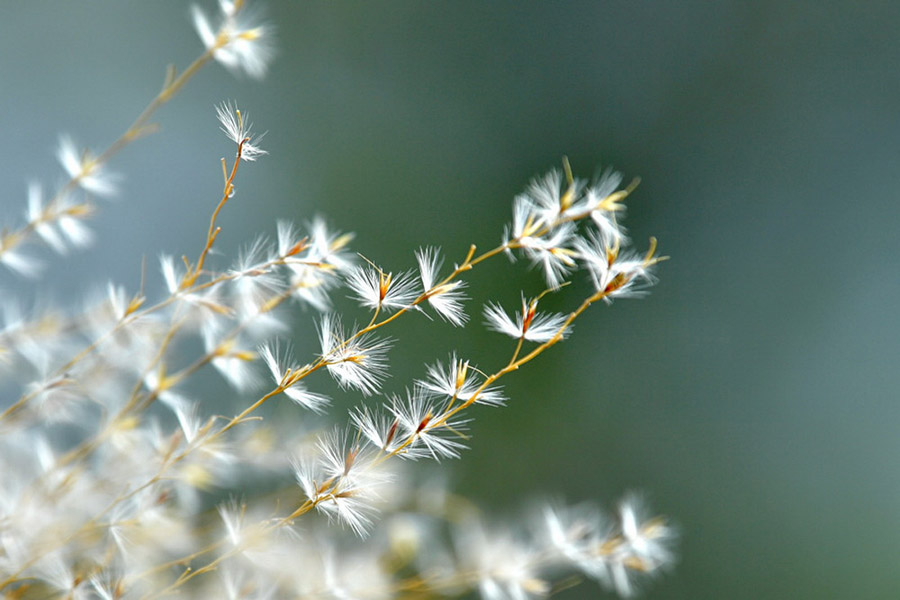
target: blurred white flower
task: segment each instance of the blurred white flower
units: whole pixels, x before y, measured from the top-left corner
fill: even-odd
[[[105,165],[99,161],[87,150],[80,151],[70,136],[64,135],[60,139],[57,154],[58,159],[69,176],[74,182],[85,190],[100,196],[109,197],[115,195],[117,191],[116,183],[118,176],[110,173],[105,169]]]
[[[268,26],[255,23],[253,18],[247,15],[243,7],[244,1],[229,2],[220,0],[220,14],[214,22],[199,7],[192,5],[191,10],[194,26],[204,46],[211,51],[214,59],[233,72],[243,72],[254,78],[261,78],[265,75],[268,65],[274,54],[274,49],[271,43],[271,32]]]
[[[600,232],[589,232],[585,238],[581,238],[576,242],[579,259],[586,264],[593,284],[598,292],[605,292],[604,300],[608,302],[615,298],[641,296],[645,287],[655,282],[651,268],[657,261],[653,256],[655,252],[655,240],[646,256],[642,257],[630,251],[623,252],[614,240],[610,240]]]
[[[283,393],[296,403],[316,412],[322,412],[329,402],[328,397],[323,395],[311,392],[305,386],[297,377],[300,373],[297,367],[287,367],[290,356],[290,346],[282,348],[278,341],[274,343],[263,345],[259,352],[277,385],[283,387]]]

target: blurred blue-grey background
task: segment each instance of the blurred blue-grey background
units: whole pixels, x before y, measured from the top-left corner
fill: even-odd
[[[900,268],[900,4],[893,2],[769,2],[269,2],[265,18],[277,28],[278,56],[264,82],[236,78],[214,64],[157,114],[161,132],[126,149],[110,166],[125,175],[120,201],[106,205],[94,221],[98,244],[53,266],[37,285],[0,275],[4,295],[49,295],[60,303],[110,279],[137,286],[143,256],[196,254],[222,183],[218,158],[231,152],[214,119],[213,104],[230,98],[249,110],[272,155],[240,172],[237,197],[222,218],[221,250],[228,255],[282,217],[302,222],[318,213],[357,236],[353,247],[390,269],[413,267],[412,249],[439,244],[453,261],[473,242],[485,248],[499,241],[515,193],[566,155],[583,177],[608,164],[644,181],[630,200],[626,224],[641,247],[652,234],[672,260],[660,266],[660,283],[646,299],[593,308],[568,341],[507,382],[510,407],[477,413],[469,452],[447,469],[458,490],[497,512],[525,505],[530,497],[545,494],[612,504],[625,490],[643,490],[654,508],[674,517],[682,532],[676,570],[650,587],[647,598],[897,598],[900,594],[900,370],[898,363]],[[202,50],[182,2],[11,2],[0,4],[0,175],[5,183],[0,207],[4,224],[20,223],[29,177],[52,184],[63,178],[52,154],[61,131],[97,149],[117,138],[159,88],[167,62],[183,67]],[[402,340],[393,356],[395,389],[422,373],[422,365],[456,349],[489,369],[508,346],[479,330],[478,302],[471,303],[474,323],[459,332],[442,323],[404,322],[392,333]],[[540,291],[540,277],[499,262],[471,275],[477,300],[517,301],[519,290]],[[585,288],[581,283],[552,301],[568,307]],[[596,588],[589,583],[565,593],[568,598],[597,597]]]

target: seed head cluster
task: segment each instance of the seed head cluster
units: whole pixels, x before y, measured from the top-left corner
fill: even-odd
[[[244,168],[265,168],[266,153],[242,108],[226,101],[215,109],[232,158],[223,160],[223,188],[196,256],[159,255],[159,273],[134,290],[113,282],[79,306],[26,310],[4,298],[0,348],[5,384],[0,401],[0,597],[16,598],[116,599],[178,597],[239,599],[459,597],[475,591],[487,600],[527,600],[547,597],[577,577],[625,597],[673,563],[673,528],[635,496],[627,496],[612,515],[591,506],[554,503],[510,521],[492,518],[456,496],[422,464],[460,458],[469,444],[468,426],[480,411],[530,400],[506,397],[502,381],[565,339],[594,305],[640,295],[655,281],[656,242],[636,253],[620,223],[633,185],[623,188],[621,175],[609,169],[592,182],[575,178],[566,167],[537,178],[513,200],[511,219],[498,246],[480,252],[473,243],[453,261],[434,245],[409,252],[409,264],[387,267],[350,250],[353,237],[318,217],[301,226],[278,221],[271,237],[254,238],[230,263],[217,252],[218,214],[240,198],[234,184]],[[84,220],[101,207],[96,200],[124,193],[109,163],[121,148],[153,131],[147,120],[208,63],[218,62],[236,73],[262,78],[273,55],[272,29],[239,0],[220,0],[215,17],[193,6],[192,20],[204,48],[198,59],[180,73],[171,69],[161,92],[127,131],[105,151],[91,152],[64,135],[57,153],[67,181],[50,197],[37,182],[28,187],[25,222],[0,232],[0,263],[12,278],[40,277],[42,246],[61,254],[93,241]],[[467,275],[484,261],[524,258],[543,273],[540,279],[511,264],[509,275],[522,281],[521,304],[511,310],[477,293]],[[437,346],[416,380],[393,381],[390,350],[403,342],[390,332],[396,319],[417,320]],[[440,331],[485,325],[507,349],[479,365],[441,342]],[[312,353],[294,349],[298,318],[311,315],[319,338]],[[329,378],[358,402],[343,416],[332,407]],[[203,378],[207,372],[221,376],[230,392],[211,394]],[[570,303],[564,313],[543,310],[548,293]],[[586,294],[571,301],[572,279],[589,281]],[[354,300],[356,306],[339,312],[337,298]]]

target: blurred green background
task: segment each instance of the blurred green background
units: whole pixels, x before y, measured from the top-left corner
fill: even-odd
[[[232,152],[215,122],[213,104],[231,98],[248,109],[272,155],[240,172],[237,199],[222,218],[221,250],[228,255],[282,217],[301,222],[318,213],[357,236],[353,247],[392,270],[413,267],[412,251],[420,245],[440,244],[452,262],[473,242],[485,248],[499,241],[515,193],[566,155],[584,177],[609,164],[644,181],[631,199],[626,224],[641,248],[652,234],[672,259],[659,269],[660,283],[646,299],[596,307],[577,326],[573,338],[506,382],[510,407],[477,412],[470,449],[459,462],[432,466],[449,473],[456,488],[498,513],[545,494],[612,505],[626,490],[644,490],[654,508],[674,517],[682,532],[675,571],[649,587],[647,598],[895,598],[900,596],[900,371],[897,367],[900,215],[900,2],[395,2],[268,2],[265,16],[277,29],[278,57],[263,83],[236,78],[214,64],[157,115],[163,131],[126,149],[111,165],[125,176],[121,201],[106,206],[94,221],[99,244],[54,265],[36,286],[0,274],[3,295],[47,294],[61,303],[110,278],[136,287],[144,255],[197,253],[221,185],[219,157]],[[63,178],[51,154],[62,130],[97,149],[116,139],[158,89],[168,61],[183,67],[201,51],[183,3],[99,1],[0,3],[0,174],[7,183],[0,201],[4,223],[20,223],[28,177],[51,183]],[[395,329],[393,389],[401,388],[428,363],[456,349],[489,369],[509,350],[501,338],[479,331],[479,307],[486,298],[510,302],[541,289],[540,276],[499,262],[472,275],[472,324],[462,331],[412,318]],[[597,588],[587,584],[565,593],[566,599],[597,597]],[[560,308],[577,303],[581,282],[556,299]]]

